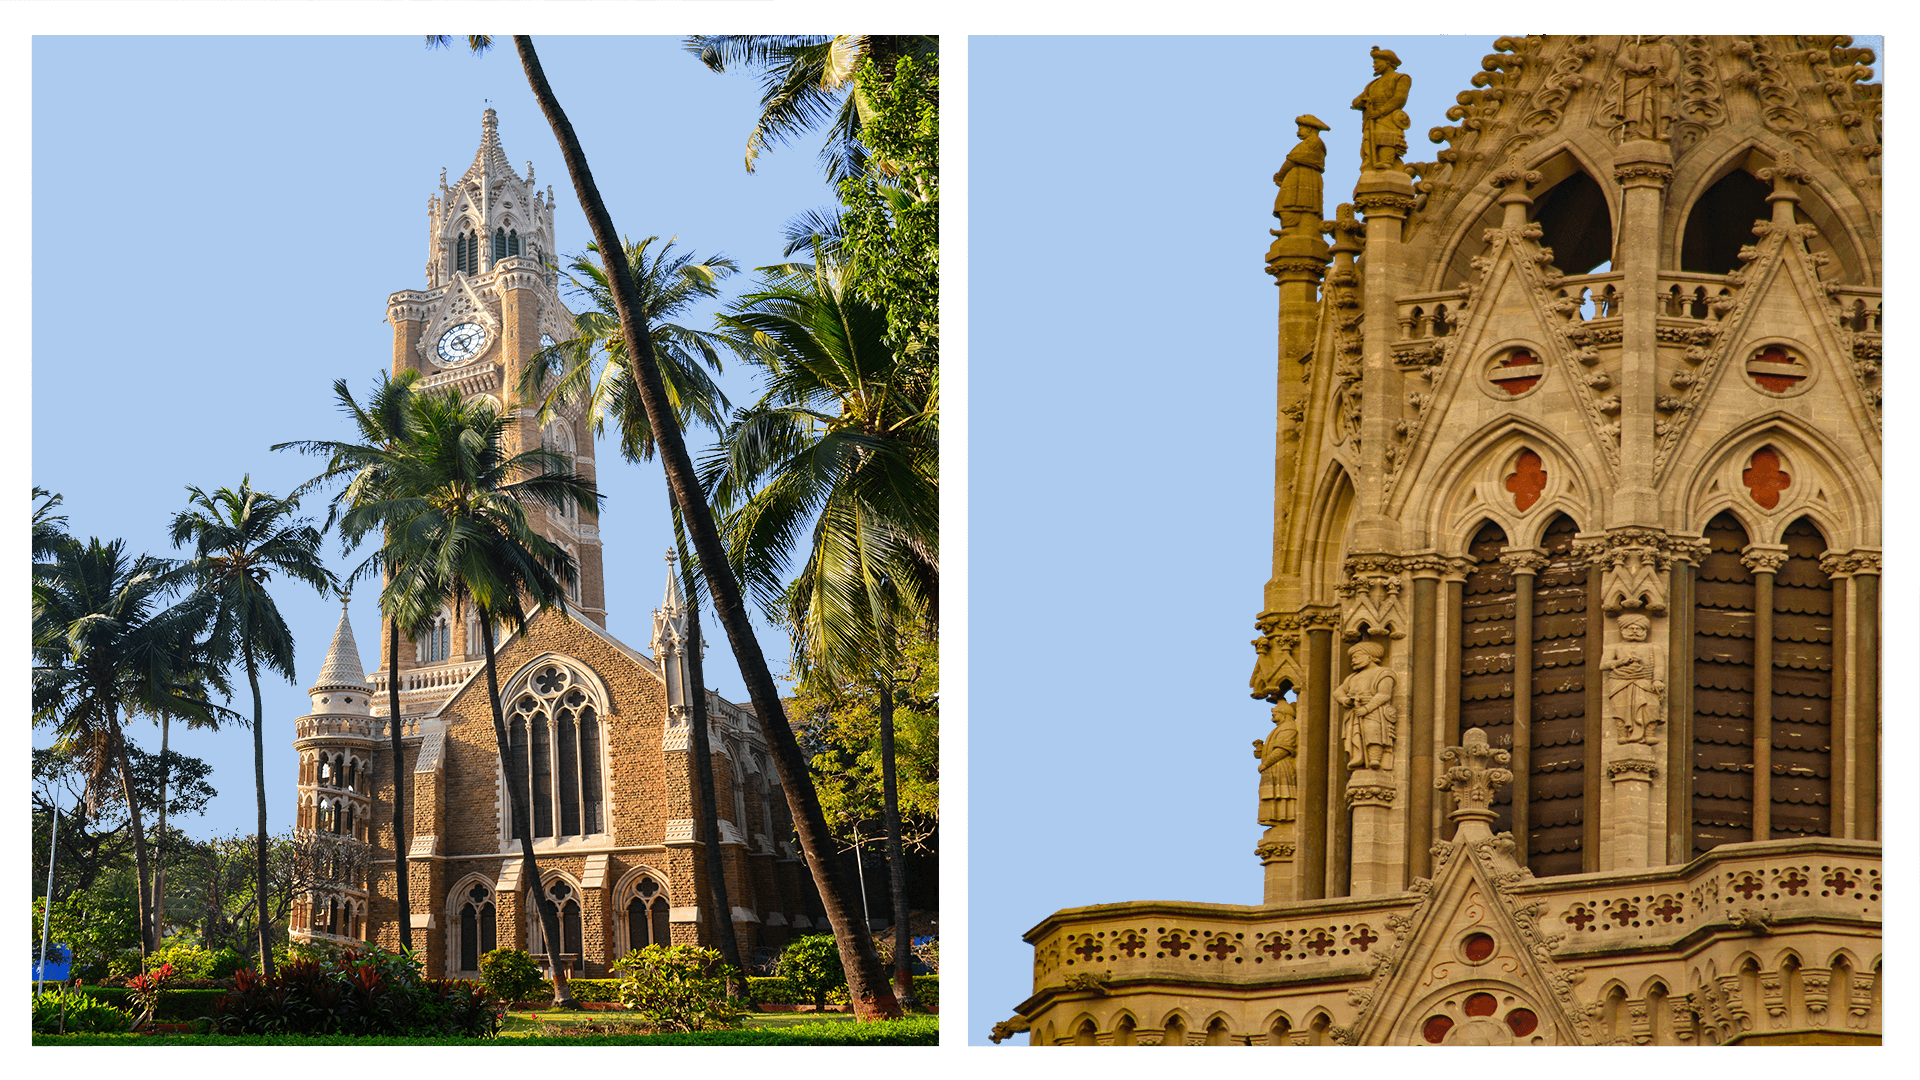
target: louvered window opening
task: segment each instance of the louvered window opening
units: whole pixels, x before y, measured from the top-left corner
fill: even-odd
[[[1772,697],[1770,805],[1770,833],[1773,838],[1830,835],[1832,662],[1833,658],[1833,590],[1831,578],[1818,564],[1827,544],[1812,523],[1803,518],[1790,525],[1782,538],[1789,556],[1776,575],[1772,607]]]
[[[493,256],[495,260],[510,256],[518,256],[521,252],[521,245],[517,230],[509,231],[503,228],[497,228],[493,240]]]
[[[1569,517],[1560,514],[1548,527],[1542,541],[1549,562],[1535,576],[1532,604],[1531,696],[1529,733],[1530,749],[1528,797],[1528,863],[1536,877],[1582,872],[1582,831],[1586,774],[1584,737],[1588,670],[1587,606],[1588,578],[1586,562],[1573,559],[1572,548],[1577,526]]]
[[[533,836],[537,839],[597,834],[604,831],[599,723],[596,709],[574,682],[572,673],[560,667],[548,667],[535,674],[527,691],[514,700],[509,725],[509,782],[528,795]]]
[[[458,234],[456,238],[455,253],[455,271],[472,274],[480,271],[480,253],[482,249],[477,231]]]
[[[1756,581],[1740,556],[1749,543],[1745,530],[1728,512],[1714,518],[1703,532],[1709,551],[1698,567],[1694,593],[1692,799],[1692,849],[1695,856],[1721,844],[1753,840],[1752,795]]]
[[[1512,575],[1499,559],[1508,542],[1502,529],[1490,522],[1477,531],[1466,552],[1477,564],[1464,583],[1461,619],[1461,669],[1458,730],[1451,741],[1457,746],[1465,730],[1481,727],[1491,746],[1511,748],[1513,729],[1515,614],[1516,595]],[[1491,827],[1495,832],[1512,830],[1511,787],[1501,786],[1492,807],[1498,817]]]

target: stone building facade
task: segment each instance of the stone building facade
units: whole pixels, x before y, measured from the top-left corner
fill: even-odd
[[[607,634],[600,536],[591,508],[566,515],[533,506],[534,527],[576,556],[581,579],[567,611],[545,610],[497,643],[495,661],[510,738],[511,776],[499,767],[477,620],[451,608],[419,639],[400,642],[397,671],[364,671],[345,611],[312,694],[312,712],[294,722],[300,757],[296,835],[337,858],[329,881],[297,897],[291,922],[294,940],[399,944],[399,919],[406,918],[429,973],[476,977],[478,955],[508,945],[546,957],[531,890],[543,888],[562,908],[561,956],[575,977],[605,977],[616,959],[651,942],[713,944],[712,907],[696,824],[700,794],[692,768],[687,609],[671,565],[647,653]],[[594,476],[591,431],[580,414],[543,426],[517,391],[521,370],[536,350],[573,335],[553,270],[553,194],[507,164],[490,108],[473,166],[429,199],[428,289],[396,292],[387,303],[394,334],[393,371],[421,371],[421,388],[458,387],[467,395],[486,395],[508,411],[510,451],[542,443],[569,455],[578,474]],[[825,925],[759,720],[751,710],[704,690],[731,913],[743,950],[783,945],[791,934]],[[388,698],[390,678],[400,679],[407,818],[409,912],[398,910]],[[511,839],[507,783],[526,785],[542,882],[522,881],[518,844]]]
[[[1405,162],[1407,79],[1391,51],[1373,50],[1375,77],[1358,98],[1364,163],[1351,203],[1319,211],[1320,119],[1303,115],[1281,186],[1267,268],[1280,290],[1273,572],[1259,617],[1252,694],[1271,704],[1274,728],[1260,746],[1261,905],[1134,903],[1063,909],[1033,928],[1035,990],[1008,1025],[1040,1045],[1156,1043],[1306,1045],[1878,1042],[1881,1025],[1879,670],[1881,264],[1880,99],[1867,52],[1843,37],[1501,37],[1432,138],[1438,161]]]

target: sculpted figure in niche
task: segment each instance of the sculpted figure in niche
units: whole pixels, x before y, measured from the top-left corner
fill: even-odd
[[[1318,132],[1329,130],[1329,126],[1309,114],[1296,118],[1298,144],[1288,155],[1281,169],[1273,178],[1279,189],[1272,214],[1281,221],[1283,233],[1306,233],[1318,237],[1322,219],[1323,197],[1323,175],[1326,159],[1326,148]]]
[[[1376,77],[1352,103],[1351,108],[1362,112],[1362,170],[1405,171],[1401,159],[1408,148],[1405,133],[1411,121],[1403,109],[1407,101],[1411,83],[1410,76],[1397,72],[1401,62],[1394,52],[1375,47],[1370,52]]]
[[[1392,771],[1397,716],[1392,701],[1395,685],[1394,673],[1381,665],[1386,650],[1379,643],[1364,641],[1353,646],[1349,653],[1353,672],[1333,694],[1334,701],[1345,710],[1342,732],[1350,767]]]
[[[1295,802],[1297,795],[1296,759],[1298,744],[1298,733],[1294,704],[1283,700],[1272,707],[1273,729],[1264,740],[1256,739],[1253,743],[1255,755],[1260,761],[1259,823],[1271,827],[1296,818]]]
[[[1614,61],[1620,73],[1620,108],[1614,117],[1622,122],[1622,141],[1638,139],[1664,140],[1668,106],[1671,100],[1678,60],[1677,51],[1660,37],[1646,38],[1634,36],[1624,41]]]
[[[1652,623],[1646,616],[1628,613],[1619,618],[1620,642],[1606,647],[1599,666],[1606,673],[1607,716],[1616,726],[1617,739],[1621,743],[1653,743],[1653,728],[1664,721],[1665,682],[1660,678],[1660,650],[1648,640]]]

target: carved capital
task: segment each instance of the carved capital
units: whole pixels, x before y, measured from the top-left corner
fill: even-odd
[[[1881,551],[1874,549],[1857,549],[1849,552],[1828,552],[1822,555],[1819,564],[1823,572],[1832,577],[1850,577],[1857,574],[1880,576]]]
[[[1754,544],[1745,549],[1741,556],[1742,563],[1753,573],[1776,574],[1787,560],[1788,554],[1783,545],[1766,545]]]
[[[1354,206],[1369,219],[1379,216],[1406,217],[1413,210],[1415,201],[1413,196],[1391,191],[1373,191],[1361,193],[1356,192]]]
[[[1540,183],[1544,177],[1536,170],[1527,169],[1523,164],[1519,153],[1515,152],[1509,155],[1503,164],[1488,175],[1488,182],[1497,187],[1523,186],[1531,187]]]
[[[1414,578],[1445,577],[1449,572],[1455,560],[1435,553],[1422,553],[1402,559],[1402,566],[1407,573]]]
[[[1319,282],[1325,274],[1326,265],[1323,260],[1309,256],[1280,255],[1271,257],[1267,260],[1265,272],[1275,277],[1277,284],[1292,281]]]
[[[1255,849],[1255,853],[1263,863],[1282,862],[1292,861],[1295,853],[1295,843],[1288,841],[1271,841],[1259,844]]]
[[[1349,782],[1345,794],[1346,804],[1350,808],[1366,805],[1391,807],[1395,801],[1396,789],[1391,785],[1375,783],[1355,783]]]
[[[1511,574],[1536,574],[1547,565],[1549,560],[1544,553],[1533,549],[1507,549],[1498,558]]]
[[[1635,162],[1616,166],[1613,173],[1615,181],[1626,187],[1664,187],[1670,183],[1673,177],[1673,171],[1670,166],[1647,162]]]
[[[1606,765],[1607,776],[1617,783],[1625,781],[1651,782],[1659,773],[1653,760],[1623,759],[1610,762]]]

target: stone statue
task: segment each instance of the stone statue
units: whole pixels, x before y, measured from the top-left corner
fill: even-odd
[[[1352,103],[1351,108],[1362,112],[1362,170],[1405,171],[1402,160],[1407,148],[1405,133],[1410,124],[1410,118],[1403,110],[1408,98],[1411,82],[1410,76],[1397,72],[1401,62],[1394,52],[1375,47],[1370,52],[1376,77]]]
[[[1397,716],[1392,703],[1395,686],[1394,674],[1382,665],[1386,649],[1378,643],[1364,640],[1348,650],[1353,672],[1333,694],[1334,701],[1346,710],[1342,730],[1350,767],[1392,771]]]
[[[1287,156],[1283,166],[1273,179],[1279,189],[1272,214],[1282,222],[1282,232],[1319,235],[1323,208],[1323,175],[1326,159],[1326,148],[1318,132],[1329,130],[1328,125],[1308,113],[1296,118],[1298,144]]]
[[[1298,733],[1294,704],[1283,700],[1275,704],[1271,711],[1274,727],[1265,740],[1254,740],[1255,755],[1260,761],[1259,823],[1268,826],[1278,825],[1296,819],[1295,801],[1297,796],[1296,758],[1298,749]]]
[[[1614,59],[1620,77],[1619,110],[1613,116],[1622,122],[1621,141],[1640,139],[1665,140],[1667,109],[1671,100],[1678,57],[1676,50],[1659,37],[1648,39],[1636,35],[1623,41],[1621,49]]]
[[[1648,639],[1652,622],[1645,616],[1628,612],[1619,618],[1620,643],[1606,646],[1599,666],[1606,674],[1607,717],[1615,723],[1618,742],[1652,744],[1653,728],[1664,721],[1665,684],[1660,677],[1661,652]]]

